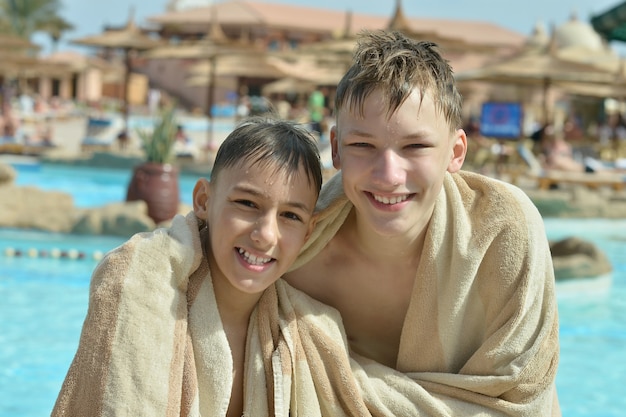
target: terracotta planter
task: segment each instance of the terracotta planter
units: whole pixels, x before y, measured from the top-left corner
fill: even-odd
[[[180,193],[179,188],[179,172],[177,167],[167,164],[152,163],[148,162],[135,167],[128,187],[126,201],[142,200],[146,202],[148,207],[148,215],[157,223],[168,220],[174,217],[178,211]]]

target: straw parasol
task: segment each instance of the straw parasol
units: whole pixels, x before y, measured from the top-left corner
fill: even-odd
[[[259,76],[259,70],[272,71],[269,67],[261,62],[261,57],[267,53],[249,43],[238,40],[231,40],[224,34],[217,19],[215,4],[210,7],[210,21],[207,35],[202,39],[193,43],[186,42],[176,45],[164,45],[145,52],[141,55],[147,59],[191,59],[199,61],[188,75],[187,85],[202,86],[207,88],[207,96],[206,115],[210,125],[207,131],[207,147],[210,151],[216,148],[213,138],[213,122],[212,109],[214,101],[214,93],[218,75]]]
[[[546,82],[572,82],[609,83],[613,81],[614,74],[596,66],[564,59],[552,54],[543,54],[525,53],[478,69],[464,72],[457,75],[457,80],[462,81],[470,80],[520,84],[525,85],[542,85]]]
[[[145,51],[163,44],[162,42],[151,37],[145,34],[136,26],[133,16],[133,11],[132,9],[126,26],[120,29],[108,29],[99,34],[72,40],[74,44],[101,48],[120,49],[124,51],[124,59],[126,71],[125,75],[123,91],[123,111],[126,128],[128,128],[129,106],[127,97],[132,66],[131,60],[133,51]]]
[[[20,51],[31,50],[36,51],[40,49],[40,46],[31,42],[27,39],[15,35],[7,34],[0,34],[0,50],[4,52],[9,51]]]
[[[355,37],[342,37],[303,45],[298,48],[298,51],[304,54],[313,52],[314,53],[328,53],[347,56],[349,60],[352,56],[357,45],[357,41]]]
[[[235,55],[220,56],[218,60],[214,64],[210,62],[201,62],[190,67],[188,71],[188,76],[195,78],[204,78],[204,84],[195,84],[198,85],[203,85],[207,86],[212,73],[217,77],[223,76],[240,77],[278,78],[284,76],[284,73],[271,64],[263,53],[240,53]]]
[[[272,94],[289,93],[304,94],[309,93],[316,88],[316,84],[312,82],[299,79],[292,77],[285,77],[265,85],[262,89],[263,94]]]
[[[588,83],[566,83],[557,83],[555,86],[568,94],[588,97],[621,99],[626,98],[626,84],[607,85]]]
[[[201,87],[207,88],[206,105],[206,116],[209,122],[209,127],[207,131],[207,148],[212,149],[216,147],[213,138],[213,117],[211,111],[214,101],[214,92],[220,75],[256,75],[255,68],[262,53],[259,49],[239,42],[226,39],[219,29],[214,29],[216,24],[212,23],[211,29],[205,38],[194,42],[187,42],[176,45],[163,45],[142,53],[142,57],[153,60],[166,59],[180,59],[193,60],[197,62],[189,69],[186,84]],[[257,62],[250,62],[256,58]]]
[[[41,62],[35,57],[35,52],[41,48],[37,45],[32,43],[28,40],[14,35],[6,34],[0,34],[0,76],[17,76],[20,71],[30,68],[39,64]]]
[[[336,85],[341,79],[345,75],[346,69],[342,62],[327,63],[323,65],[315,59],[308,59],[304,57],[295,61],[287,60],[277,57],[267,57],[269,63],[286,76],[312,83],[316,85]]]
[[[471,81],[481,81],[485,82],[536,87],[543,88],[543,110],[544,118],[547,118],[548,110],[547,96],[551,87],[560,84],[566,87],[571,87],[576,84],[595,85],[615,85],[617,74],[613,71],[586,63],[577,62],[561,57],[554,51],[553,47],[538,51],[524,51],[519,54],[474,70],[465,71],[455,75],[458,82]]]
[[[140,55],[147,59],[208,59],[214,56],[225,56],[250,53],[259,50],[241,42],[222,39],[213,39],[210,35],[200,40],[194,41],[185,41],[175,44],[162,45],[146,51]]]
[[[8,34],[0,34],[0,78],[3,82],[8,79],[17,79],[21,89],[25,88],[23,84],[26,77],[35,76],[43,74],[55,74],[64,75],[72,70],[65,65],[58,63],[50,63],[38,58],[35,53],[41,48],[27,39]],[[11,98],[7,95],[5,98],[5,91],[3,91],[0,100],[3,103]]]
[[[28,70],[28,69],[41,63],[39,59],[29,56],[11,53],[5,53],[0,51],[0,75],[4,76],[11,75],[17,76],[21,70]]]

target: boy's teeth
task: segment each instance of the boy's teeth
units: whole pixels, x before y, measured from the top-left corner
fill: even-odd
[[[390,198],[382,196],[379,196],[374,194],[374,196],[375,200],[384,204],[395,204],[406,200],[408,197],[407,195],[399,196],[395,196]]]
[[[241,248],[239,248],[239,253],[245,258],[248,263],[255,265],[262,265],[271,261],[271,258],[259,257],[256,256]]]

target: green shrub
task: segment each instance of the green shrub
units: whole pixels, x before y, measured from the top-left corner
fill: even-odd
[[[170,163],[176,158],[173,150],[176,139],[177,122],[175,112],[176,108],[174,104],[166,107],[160,112],[153,129],[137,129],[137,133],[141,141],[145,153],[146,161],[163,164]]]

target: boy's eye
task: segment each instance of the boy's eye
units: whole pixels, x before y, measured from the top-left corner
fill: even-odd
[[[406,146],[407,148],[412,149],[420,149],[429,147],[428,145],[421,143],[414,143]]]
[[[235,203],[248,207],[253,208],[257,207],[255,206],[257,205],[253,202],[249,200],[241,199],[237,200],[235,200]]]
[[[302,221],[302,217],[297,214],[293,212],[286,212],[282,215],[285,217],[291,220],[300,221]]]
[[[353,142],[355,143],[351,143],[347,145],[351,147],[364,148],[370,147],[374,146],[369,143],[363,142]]]

